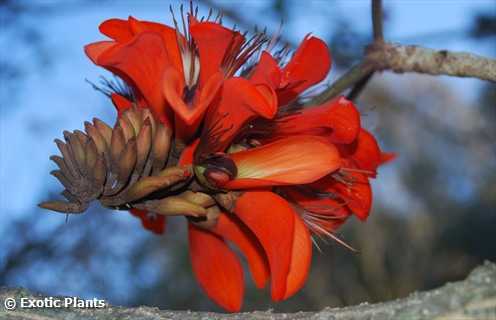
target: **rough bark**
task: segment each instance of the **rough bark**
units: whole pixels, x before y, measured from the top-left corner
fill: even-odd
[[[444,75],[460,77],[471,77],[496,82],[496,60],[476,55],[471,53],[450,51],[446,50],[435,50],[418,46],[410,45],[403,45],[388,43],[374,43],[369,48],[366,56],[366,60],[373,65],[375,70],[390,70],[397,73],[414,72],[435,75]]]
[[[483,265],[478,267],[463,281],[447,284],[440,288],[425,292],[414,293],[406,298],[382,303],[372,304],[365,303],[355,306],[343,308],[326,308],[319,312],[275,313],[268,311],[257,311],[249,313],[225,314],[203,312],[158,310],[157,308],[145,307],[129,308],[113,306],[109,306],[99,309],[79,309],[75,308],[59,309],[17,309],[13,311],[6,310],[3,302],[8,298],[14,298],[19,301],[23,297],[44,299],[43,295],[36,294],[24,289],[14,289],[4,288],[0,289],[0,299],[3,303],[0,307],[0,319],[10,319],[53,320],[64,319],[69,320],[98,319],[102,320],[115,319],[141,319],[148,320],[181,319],[189,320],[198,319],[257,319],[261,320],[270,319],[280,319],[351,320],[425,319],[434,319],[438,320],[459,319],[483,320],[496,319],[496,264],[487,262]]]

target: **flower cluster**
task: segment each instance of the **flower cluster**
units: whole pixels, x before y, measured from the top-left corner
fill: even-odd
[[[373,135],[361,127],[359,110],[343,96],[316,106],[302,106],[297,100],[305,90],[323,81],[330,69],[331,61],[328,48],[322,40],[307,35],[289,59],[263,32],[251,37],[223,26],[219,19],[199,19],[195,10],[191,11],[172,27],[131,17],[126,20],[110,19],[100,24],[100,31],[111,39],[86,45],[85,52],[94,63],[110,71],[124,81],[129,90],[114,90],[109,94],[120,115],[130,109],[149,109],[155,119],[171,131],[172,150],[169,163],[192,171],[187,184],[161,195],[182,198],[201,207],[195,214],[187,214],[191,263],[197,280],[210,298],[228,311],[240,311],[244,289],[243,271],[239,259],[227,243],[236,246],[245,257],[255,285],[263,289],[269,282],[272,300],[279,301],[289,298],[302,288],[308,275],[312,252],[312,236],[336,238],[333,233],[352,215],[364,221],[370,213],[373,193],[368,179],[376,177],[377,167],[394,157],[381,151]],[[141,218],[145,227],[157,233],[163,233],[167,210],[158,211],[158,215],[149,212],[153,207],[130,204],[131,211]],[[183,212],[175,207],[174,214]]]

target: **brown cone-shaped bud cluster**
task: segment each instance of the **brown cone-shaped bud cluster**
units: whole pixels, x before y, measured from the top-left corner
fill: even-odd
[[[143,207],[146,202],[148,208],[152,203],[163,214],[175,214],[183,210],[191,210],[186,204],[162,200],[155,200],[146,198],[154,193],[167,190],[188,181],[191,176],[191,169],[174,166],[167,167],[172,138],[172,130],[155,120],[148,109],[132,108],[123,112],[113,128],[98,119],[85,123],[85,131],[64,132],[64,141],[57,139],[55,141],[62,155],[50,157],[60,168],[51,173],[66,187],[62,194],[68,201],[49,201],[41,203],[40,206],[47,209],[67,213],[80,213],[85,211],[91,201],[98,200],[106,207],[117,208]]]

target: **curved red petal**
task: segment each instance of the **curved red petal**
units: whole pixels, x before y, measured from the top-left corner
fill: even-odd
[[[381,165],[384,164],[385,164],[396,159],[397,155],[396,153],[386,152],[382,152],[381,157]]]
[[[287,201],[274,193],[267,191],[253,191],[246,192],[237,199],[234,210],[236,214],[243,222],[256,236],[264,249],[268,259],[269,263],[271,278],[271,293],[273,301],[279,301],[284,298],[286,291],[287,278],[290,267],[293,241],[294,235],[294,221],[295,213]]]
[[[134,34],[131,29],[127,20],[117,19],[109,19],[100,24],[99,29],[101,33],[118,42],[125,42],[131,39]]]
[[[129,17],[129,24],[130,28],[134,34],[139,34],[148,31],[153,31],[158,33],[162,37],[167,53],[170,62],[182,75],[183,73],[182,59],[179,47],[178,42],[184,39],[178,39],[178,34],[175,29],[163,24],[147,21],[141,21],[136,19],[132,17]]]
[[[295,215],[294,226],[294,236],[292,248],[291,261],[289,272],[287,278],[286,291],[284,297],[285,300],[298,292],[305,284],[310,268],[312,257],[312,243],[309,231],[307,227],[298,215]]]
[[[197,227],[189,223],[189,245],[192,268],[198,282],[207,295],[216,303],[228,311],[233,312],[238,312],[241,308],[244,291],[244,284],[242,267],[238,259],[221,238],[206,230]]]
[[[148,211],[144,210],[134,209],[134,208],[129,210],[131,214],[139,218],[141,221],[144,228],[156,234],[163,234],[165,230],[166,224],[166,217],[162,215],[156,215],[148,213]]]
[[[296,114],[281,118],[277,123],[276,129],[274,135],[283,136],[295,134],[307,134],[318,135],[329,138],[332,143],[352,143],[357,137],[360,131],[360,116],[359,112],[352,102],[343,97],[340,97],[322,105],[311,107],[307,107]]]
[[[199,78],[199,84],[201,88],[211,76],[220,70],[221,64],[228,50],[240,47],[244,41],[244,37],[240,33],[224,27],[218,23],[212,22],[200,22],[190,25],[190,33],[198,49],[201,68]]]
[[[264,84],[268,85],[274,89],[278,89],[281,79],[281,70],[277,61],[267,51],[263,51],[257,64],[250,75],[250,81],[255,84]]]
[[[124,111],[131,108],[133,104],[128,99],[121,95],[116,93],[112,93],[111,95],[111,99],[113,103],[117,110],[118,110],[119,114]]]
[[[369,215],[372,205],[372,189],[370,184],[368,175],[360,172],[355,172],[350,169],[349,171],[345,171],[345,175],[344,179],[348,182],[344,183],[342,180],[337,180],[331,176],[326,177],[312,184],[311,187],[320,191],[320,193],[328,192],[328,193],[338,197],[360,220],[366,220]]]
[[[197,139],[184,148],[180,156],[178,163],[178,165],[183,166],[191,165],[193,163],[195,151],[200,141],[201,140]]]
[[[97,42],[89,44],[84,47],[84,50],[86,54],[93,63],[99,65],[98,60],[98,59],[102,54],[116,45],[117,44],[113,41],[99,41],[101,42]]]
[[[164,72],[162,80],[163,86],[163,93],[166,99],[172,108],[179,117],[183,121],[189,126],[201,119],[207,108],[219,90],[223,80],[222,74],[218,73],[214,74],[206,83],[204,87],[199,94],[196,94],[193,101],[189,104],[186,103],[183,98],[183,93],[185,85],[184,77],[174,67],[168,67]]]
[[[310,36],[307,36],[302,42],[296,51],[289,63],[284,67],[282,71],[281,87],[279,94],[280,105],[283,105],[295,99],[300,93],[323,80],[328,73],[331,66],[331,59],[328,48],[325,42],[318,38]]]
[[[236,217],[230,214],[222,213],[219,218],[216,226],[211,231],[217,234],[223,238],[234,243],[241,251],[247,259],[248,265],[254,281],[257,288],[264,288],[270,276],[270,271],[266,255],[261,245],[253,233]]]
[[[257,117],[271,118],[274,117],[277,111],[277,99],[274,91],[266,85],[254,85],[244,78],[237,77],[227,79],[223,84],[218,102],[214,104],[205,119],[205,126],[202,135],[202,148],[200,152],[204,151],[210,153],[220,151],[224,151],[228,147],[239,132],[240,129],[250,121]]]
[[[334,100],[332,104],[329,107],[328,117],[329,125],[332,131],[330,138],[333,143],[351,143],[356,139],[360,131],[361,126],[360,121],[360,114],[358,110],[352,102],[344,97],[339,98]]]
[[[235,179],[228,182],[222,187],[230,189],[237,189],[278,185],[304,184],[310,183],[338,169],[341,165],[341,159],[338,151],[334,145],[329,143],[326,139],[316,136],[292,136],[255,148],[230,154],[230,156],[236,165],[238,171]]]
[[[118,44],[107,50],[98,57],[97,64],[106,68],[124,78],[131,80],[135,87],[137,87],[146,100],[157,117],[164,122],[168,117],[168,112],[165,107],[165,100],[162,95],[161,85],[162,75],[165,69],[170,63],[161,37],[155,32],[144,32],[134,37],[134,39],[124,44]]]
[[[342,183],[338,182],[335,185],[336,190],[338,191],[341,197],[345,200],[347,205],[352,212],[361,220],[366,220],[369,215],[372,205],[372,189],[368,178],[365,174],[353,172],[351,173],[347,173],[352,181],[351,185],[346,185]]]
[[[382,162],[382,153],[376,140],[374,136],[365,129],[361,129],[356,140],[352,144],[346,145],[337,145],[339,150],[343,157],[351,159],[356,165],[359,169],[368,170],[375,174],[378,167]]]

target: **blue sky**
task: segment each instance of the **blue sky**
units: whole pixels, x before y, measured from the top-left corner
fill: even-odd
[[[61,137],[63,130],[82,129],[83,122],[96,116],[112,124],[114,115],[112,107],[105,97],[91,88],[84,80],[98,81],[98,77],[106,72],[91,63],[85,56],[82,49],[85,44],[102,39],[96,26],[109,17],[126,17],[131,14],[137,18],[171,23],[167,1],[124,1],[117,3],[104,3],[71,10],[70,5],[65,2],[66,9],[60,15],[50,14],[31,15],[32,23],[36,23],[45,40],[53,62],[49,68],[32,68],[25,79],[15,107],[8,104],[8,97],[1,97],[0,132],[0,181],[0,222],[8,218],[7,214],[14,211],[19,218],[25,212],[30,212],[47,190],[62,190],[55,179],[47,173],[56,167],[47,159],[58,152],[52,139]],[[467,29],[474,12],[496,11],[495,2],[487,0],[471,1],[446,0],[442,1],[385,1],[385,7],[388,17],[385,36],[392,41],[409,41],[435,48],[469,51],[484,55],[492,55],[492,47],[479,45],[458,34]],[[324,29],[326,19],[342,17],[361,30],[370,30],[369,1],[338,1],[336,6],[329,7],[327,1],[293,1],[290,14],[291,20],[286,22],[283,31],[287,37],[296,42],[300,41],[306,33],[310,32],[325,39],[333,30]],[[263,26],[269,20],[269,30],[275,30],[279,22],[271,17],[265,1],[247,1],[224,4],[247,13],[246,19]],[[475,96],[474,91],[482,84],[478,80],[450,78],[449,84],[464,91],[463,98],[470,102]],[[21,64],[32,58],[23,48],[21,43],[13,43],[13,50],[20,53],[13,58]],[[454,35],[443,39],[442,43],[437,39],[422,38],[421,36],[438,32],[450,32]],[[381,184],[394,185],[394,172],[390,171],[384,174]],[[41,2],[53,7],[55,2]],[[0,44],[5,42],[0,34]]]

